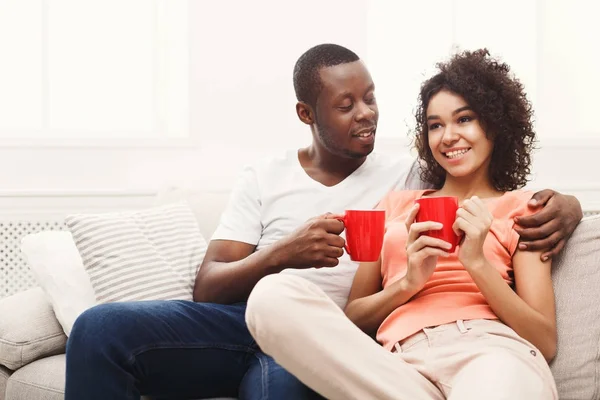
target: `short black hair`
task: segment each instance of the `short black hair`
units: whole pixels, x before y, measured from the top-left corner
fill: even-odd
[[[311,48],[301,55],[295,65],[293,73],[293,82],[297,100],[304,102],[314,108],[319,94],[323,86],[320,77],[319,72],[321,68],[339,65],[356,61],[360,59],[354,52],[342,46],[334,44],[321,44]]]

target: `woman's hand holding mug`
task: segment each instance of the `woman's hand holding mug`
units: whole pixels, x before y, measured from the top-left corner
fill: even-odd
[[[467,270],[481,266],[487,261],[483,251],[483,246],[491,225],[493,221],[493,217],[482,200],[475,195],[469,199],[465,200],[462,205],[457,211],[456,218],[453,228],[457,235],[464,235],[459,247],[458,256],[459,260]]]
[[[430,236],[426,233],[440,231],[443,227],[443,223],[432,221],[415,222],[421,206],[418,202],[413,207],[406,218],[405,223],[408,233],[406,248],[408,264],[407,271],[405,278],[411,289],[420,290],[430,278],[434,271],[439,257],[448,257],[453,244],[438,238]]]

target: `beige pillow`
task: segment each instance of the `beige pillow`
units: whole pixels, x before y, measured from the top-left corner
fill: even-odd
[[[41,288],[33,288],[0,300],[0,363],[10,369],[15,370],[36,360],[47,356],[59,354],[64,352],[67,338],[53,311],[52,305]]]
[[[590,400],[600,398],[600,216],[584,217],[563,251],[553,264],[553,277],[557,309],[558,347],[557,355],[550,365],[555,378],[560,400]]]
[[[139,210],[97,214],[77,214],[66,216],[65,223],[71,232],[99,304],[120,301],[159,300],[191,300],[195,278],[207,248],[207,244],[200,232],[199,227],[193,212],[187,203],[181,202]]]

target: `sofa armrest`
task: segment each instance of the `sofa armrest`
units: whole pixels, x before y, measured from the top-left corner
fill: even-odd
[[[560,399],[597,399],[600,392],[600,304],[598,300],[598,289],[600,285],[600,250],[598,246],[600,239],[600,216],[593,216],[582,219],[561,253],[553,261],[552,277],[554,286],[558,335],[557,354],[550,365],[556,382]]]
[[[38,359],[57,354],[64,353],[67,338],[55,315],[51,305],[42,289],[38,287],[24,291],[0,300],[0,363],[11,370],[15,370]]]

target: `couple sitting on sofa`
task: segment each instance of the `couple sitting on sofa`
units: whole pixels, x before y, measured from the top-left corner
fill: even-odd
[[[424,83],[420,94],[415,141],[420,163],[410,166],[372,153],[378,118],[373,82],[364,64],[351,50],[330,43],[311,48],[298,59],[294,71],[298,118],[312,129],[312,145],[257,164],[244,170],[213,236],[195,283],[194,302],[164,301],[102,304],[84,312],[76,321],[67,344],[66,399],[138,399],[142,393],[158,398],[201,398],[227,396],[243,399],[297,399],[326,397],[331,399],[558,398],[548,363],[556,349],[556,325],[549,259],[558,253],[583,216],[577,199],[548,190],[533,194],[517,190],[526,183],[534,138],[531,108],[519,82],[510,76],[508,66],[491,58],[485,50],[460,53],[439,66],[439,73]],[[377,207],[386,210],[386,234],[380,260],[358,266],[344,255],[343,223],[328,213]],[[413,223],[418,209],[415,198],[456,195],[461,203],[453,229],[464,237],[457,251],[449,255],[447,243],[421,234],[441,227],[431,222]],[[379,345],[369,336],[376,333]]]

